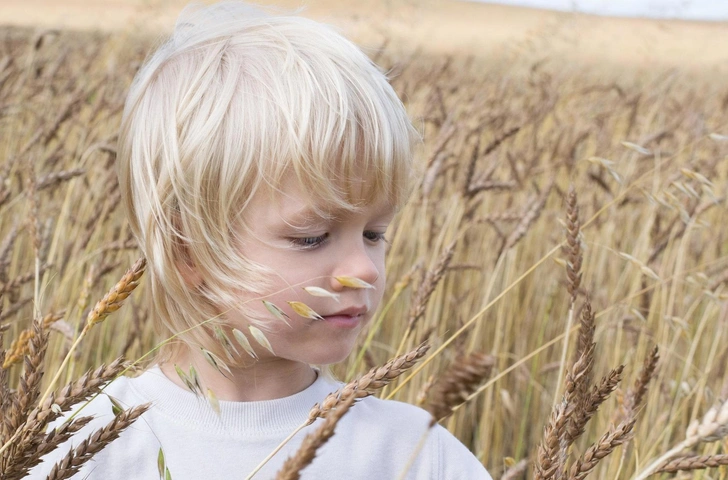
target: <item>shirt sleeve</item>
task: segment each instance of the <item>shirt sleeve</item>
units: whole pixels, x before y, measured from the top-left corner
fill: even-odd
[[[431,433],[435,438],[437,451],[437,455],[432,456],[437,459],[437,464],[433,470],[439,473],[438,478],[444,480],[492,480],[492,478],[478,459],[455,437],[446,429],[439,424],[434,426]]]

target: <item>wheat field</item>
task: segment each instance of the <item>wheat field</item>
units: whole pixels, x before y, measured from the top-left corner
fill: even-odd
[[[348,361],[333,368],[339,379],[348,382],[427,341],[431,349],[375,394],[427,407],[477,456],[495,478],[570,478],[637,479],[663,467],[679,471],[650,478],[728,478],[725,436],[728,431],[728,377],[728,257],[726,199],[728,176],[728,88],[709,75],[655,70],[606,79],[558,63],[502,62],[398,51],[385,45],[375,59],[385,66],[425,141],[417,153],[422,178],[391,232],[387,264],[388,284],[380,311]],[[126,294],[106,302],[108,318],[85,330],[90,313],[140,256],[121,212],[114,168],[115,139],[127,87],[152,44],[150,39],[119,34],[38,31],[7,27],[0,30],[0,322],[4,327],[4,365],[0,373],[3,472],[18,471],[20,433],[58,371],[56,390],[120,356],[144,366],[157,343],[146,308],[143,275],[128,277]],[[101,377],[111,378],[123,370],[112,365]],[[67,354],[83,330],[84,338]],[[447,402],[445,415],[437,403]]]

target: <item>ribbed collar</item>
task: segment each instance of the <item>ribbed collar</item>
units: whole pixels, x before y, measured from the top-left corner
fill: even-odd
[[[240,436],[268,436],[272,434],[288,433],[305,421],[311,408],[315,403],[319,403],[330,393],[338,389],[340,385],[327,379],[317,369],[317,378],[312,385],[300,392],[290,396],[273,400],[244,402],[220,401],[220,415],[216,413],[207,401],[180,387],[166,377],[158,366],[154,366],[138,377],[129,380],[130,386],[144,402],[152,402],[155,410],[169,417],[172,421],[213,433]]]

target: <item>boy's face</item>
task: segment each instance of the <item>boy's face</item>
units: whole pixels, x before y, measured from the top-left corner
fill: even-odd
[[[272,202],[267,193],[256,195],[243,214],[252,231],[243,234],[241,250],[249,260],[265,265],[275,272],[272,286],[264,298],[243,294],[241,300],[246,301],[248,306],[270,318],[270,329],[264,330],[276,356],[258,346],[251,337],[251,342],[261,361],[281,359],[312,364],[331,364],[345,359],[353,348],[357,335],[369,321],[381,301],[385,284],[385,245],[384,234],[394,215],[394,208],[386,203],[367,205],[356,213],[344,213],[327,220],[316,215],[308,198],[301,190],[296,179],[281,184],[280,193]],[[306,319],[293,311],[288,301],[301,301],[325,319],[319,320]],[[340,276],[355,277],[371,284],[374,288],[361,289],[342,286],[335,278]],[[261,300],[267,300],[283,310],[290,318],[290,327],[267,311]],[[232,326],[247,332],[247,322],[241,313],[233,311],[225,315]],[[314,296],[302,289],[308,286],[323,288],[338,295],[338,302],[332,298]]]

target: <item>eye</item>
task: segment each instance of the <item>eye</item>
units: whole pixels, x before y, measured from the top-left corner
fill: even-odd
[[[327,232],[322,235],[314,237],[291,238],[290,240],[293,245],[302,249],[311,250],[309,249],[314,249],[324,244],[327,239],[329,235]]]
[[[365,231],[364,233],[364,237],[373,242],[386,241],[385,234],[383,233],[371,231]]]

